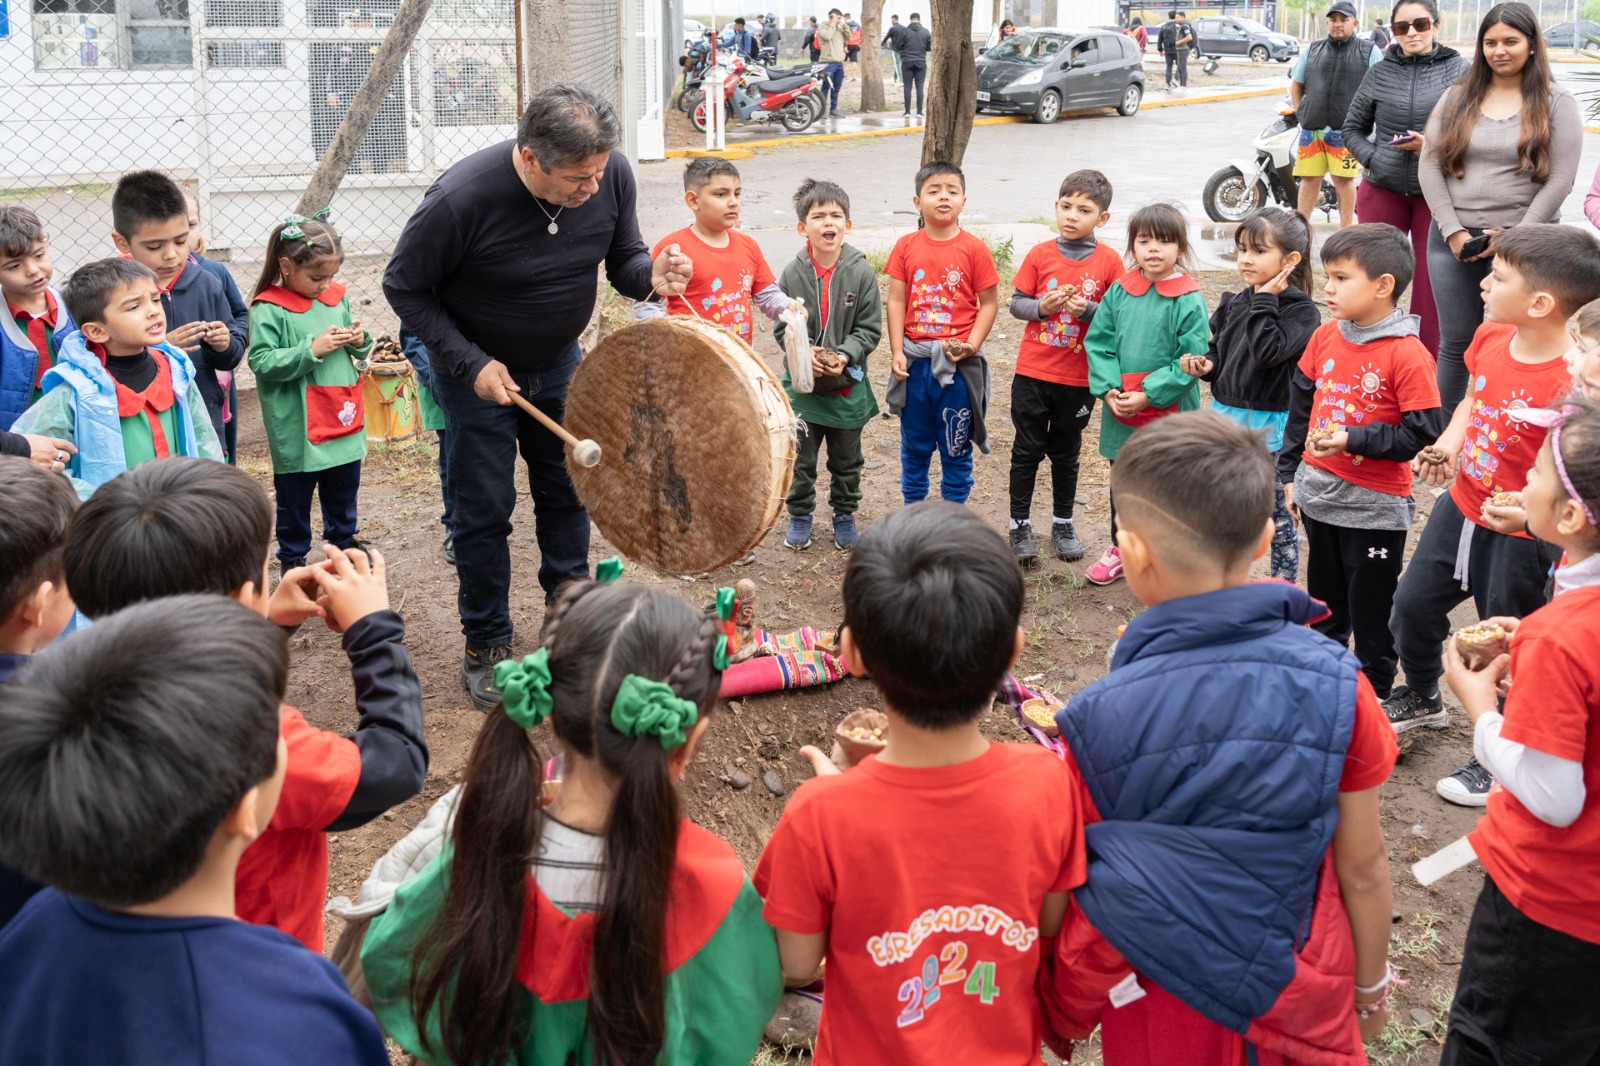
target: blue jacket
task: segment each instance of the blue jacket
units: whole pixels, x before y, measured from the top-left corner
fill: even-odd
[[[202,343],[192,352],[186,353],[196,372],[194,382],[204,400],[219,441],[223,436],[222,409],[226,393],[216,378],[216,371],[233,371],[244,358],[247,350],[247,326],[235,314],[223,284],[209,267],[221,265],[201,262],[191,255],[185,268],[162,298],[169,330],[196,321],[221,321],[228,324],[230,336],[229,348],[219,352]]]
[[[56,427],[40,424],[35,420],[51,402],[50,392],[60,386],[71,390],[71,437],[78,450],[70,459],[65,473],[77,482],[81,496],[127,470],[115,382],[97,356],[88,349],[81,330],[76,330],[59,342],[58,359],[42,380],[45,396],[17,424],[17,432],[53,431]],[[197,425],[188,399],[198,373],[183,351],[164,343],[158,346],[170,363],[175,401],[175,420],[179,438],[171,447],[172,454],[190,457],[221,458],[217,438],[199,439],[204,420]]]
[[[1293,584],[1264,581],[1157,604],[1131,622],[1116,646],[1111,672],[1076,695],[1056,719],[1103,821],[1087,827],[1088,875],[1074,895],[1089,921],[1130,964],[1203,1016],[1241,1033],[1269,1010],[1295,973],[1295,952],[1308,934],[1319,874],[1337,823],[1337,794],[1354,721],[1358,663],[1348,651],[1306,627],[1327,609]]]
[[[0,430],[9,430],[19,415],[30,406],[38,367],[38,356],[30,340],[9,313],[0,314]],[[58,306],[58,324],[54,332],[59,348],[60,339],[77,329],[58,292],[50,290]]]

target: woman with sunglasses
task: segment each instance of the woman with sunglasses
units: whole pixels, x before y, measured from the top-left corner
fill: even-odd
[[[1357,212],[1361,223],[1389,223],[1410,235],[1416,265],[1409,310],[1420,318],[1420,341],[1433,353],[1439,347],[1439,325],[1428,273],[1427,244],[1432,218],[1418,176],[1423,130],[1438,100],[1465,70],[1466,60],[1455,50],[1436,41],[1440,18],[1435,0],[1402,0],[1393,7],[1391,23],[1395,41],[1386,49],[1381,61],[1369,69],[1347,112],[1343,129],[1344,143],[1366,170],[1357,193]]]
[[[1465,394],[1468,376],[1462,357],[1484,315],[1479,286],[1490,270],[1496,235],[1515,225],[1556,222],[1561,204],[1573,189],[1583,141],[1583,121],[1574,95],[1555,84],[1535,11],[1524,2],[1507,2],[1492,7],[1480,23],[1474,57],[1460,81],[1443,96],[1427,124],[1419,174],[1423,191],[1434,219],[1428,245],[1429,274],[1439,318],[1438,386],[1446,410],[1456,406]]]

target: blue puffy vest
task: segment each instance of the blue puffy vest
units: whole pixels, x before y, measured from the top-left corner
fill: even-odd
[[[7,310],[0,317],[0,430],[9,430],[19,415],[30,406],[38,367],[38,355],[26,334]],[[76,328],[58,292],[51,290],[58,307],[58,325],[54,331],[59,350],[64,338]]]
[[[1354,719],[1358,663],[1348,651],[1306,627],[1327,609],[1294,585],[1273,580],[1157,604],[1129,624],[1116,648],[1111,672],[1073,698],[1057,720],[1103,820],[1087,828],[1088,877],[1074,895],[1085,915],[1130,964],[1207,1018],[1241,1033],[1270,1008],[1294,974],[1294,952],[1309,930],[1319,871],[1337,824],[1337,794]]]

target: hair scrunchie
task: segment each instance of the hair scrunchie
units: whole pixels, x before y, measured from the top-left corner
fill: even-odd
[[[282,221],[281,237],[294,240],[305,239],[305,234],[301,224],[313,220],[326,221],[330,212],[330,207],[324,207],[309,217],[293,214],[285,216]]]
[[[668,684],[629,674],[624,679],[613,702],[611,715],[612,723],[623,735],[634,736],[652,735],[658,737],[664,750],[671,750],[686,741],[686,729],[694,725],[698,718],[698,708],[694,702],[678,696]]]
[[[600,585],[612,585],[624,574],[624,566],[619,557],[613,556],[596,563],[594,580]]]
[[[716,593],[714,612],[719,632],[713,648],[713,666],[721,672],[728,669],[737,631],[734,619],[737,592],[732,587],[720,587]]]
[[[493,674],[496,688],[501,692],[503,710],[509,718],[524,730],[534,728],[549,715],[553,708],[553,699],[549,693],[552,677],[549,667],[547,650],[542,648],[520,660],[504,660],[494,665]]]

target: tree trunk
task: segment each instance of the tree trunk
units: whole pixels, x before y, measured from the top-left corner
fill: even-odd
[[[974,0],[930,0],[932,15],[932,48],[929,60],[927,110],[922,162],[943,161],[960,165],[970,138],[976,105],[976,76],[971,31]]]
[[[885,106],[885,93],[882,77],[881,54],[883,0],[862,0],[861,22],[862,28],[862,44],[859,59],[859,70],[862,81],[861,92],[861,112],[876,112]]]
[[[431,7],[432,0],[402,0],[389,30],[329,146],[312,176],[294,212],[306,216],[329,206],[363,141],[379,108],[401,70],[412,45]]]

